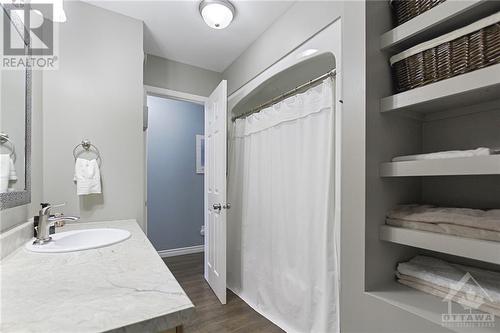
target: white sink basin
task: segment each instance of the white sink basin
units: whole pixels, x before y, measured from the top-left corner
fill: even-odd
[[[34,245],[32,240],[26,244],[25,248],[33,252],[48,253],[55,253],[79,251],[107,246],[118,243],[127,239],[131,236],[130,232],[122,229],[106,228],[99,228],[97,229],[87,229],[63,232],[51,235],[53,241],[42,245]]]

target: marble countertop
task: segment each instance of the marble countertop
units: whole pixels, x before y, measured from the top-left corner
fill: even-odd
[[[58,232],[71,230],[95,228],[121,228],[131,232],[131,237],[123,242],[107,247],[76,252],[47,254],[29,252],[23,246],[1,260],[0,268],[0,331],[4,333],[11,332],[63,333],[74,332],[159,332],[181,325],[189,318],[194,306],[138,225],[134,220],[91,223],[77,223],[58,228]]]

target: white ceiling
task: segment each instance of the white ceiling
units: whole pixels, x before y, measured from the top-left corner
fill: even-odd
[[[174,1],[168,0],[158,1],[142,1],[88,0],[87,2],[143,21],[145,25],[144,38],[145,52],[151,54],[218,72],[222,72],[278,18],[292,5],[294,1],[232,1],[237,11],[234,20],[228,28],[221,30],[216,30],[209,27],[204,23],[198,10],[199,1]]]

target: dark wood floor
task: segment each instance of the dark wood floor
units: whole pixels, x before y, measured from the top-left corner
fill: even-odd
[[[195,311],[191,322],[184,326],[184,333],[253,333],[262,332],[264,333],[285,332],[256,312],[232,292],[228,290],[227,297],[227,305],[221,305],[219,301],[208,285],[203,276],[203,254],[193,254],[167,258],[163,259],[181,285],[195,306]]]

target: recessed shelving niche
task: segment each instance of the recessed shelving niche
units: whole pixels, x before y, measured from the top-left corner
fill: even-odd
[[[468,264],[487,269],[500,270],[500,242],[481,240],[384,225],[387,212],[397,205],[415,203],[487,209],[500,207],[500,170],[500,155],[448,159],[390,162],[391,157],[449,150],[467,150],[481,147],[500,148],[500,64],[494,65],[393,95],[393,84],[389,64],[389,57],[406,49],[464,26],[499,11],[500,1],[476,0],[461,1],[448,0],[392,30],[392,14],[388,3],[368,4],[367,35],[368,43],[367,79],[366,148],[367,202],[365,228],[365,290],[366,294],[420,317],[436,325],[436,332],[442,324],[442,314],[448,310],[442,299],[396,283],[395,272],[397,264],[419,254],[434,255],[438,257],[451,258],[454,262]],[[449,327],[454,332],[499,332],[500,318],[496,318],[496,327],[469,328]]]

